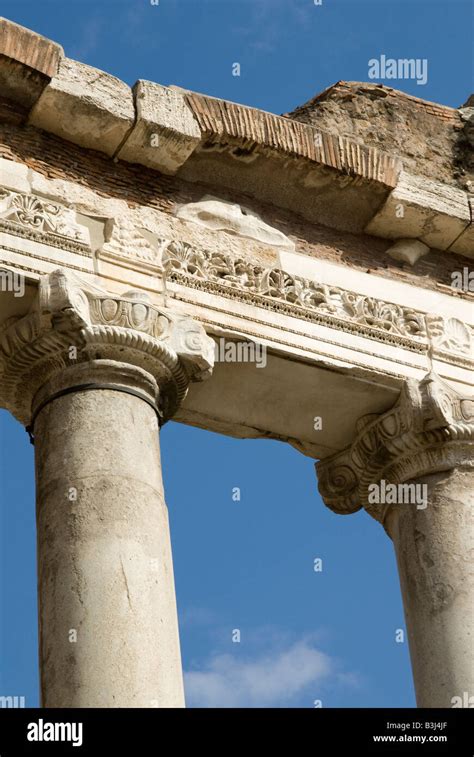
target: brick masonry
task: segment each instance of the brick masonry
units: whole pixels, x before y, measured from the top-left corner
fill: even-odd
[[[466,188],[466,182],[474,179],[474,160],[465,121],[462,117],[461,110],[423,100],[387,86],[378,84],[340,81],[286,115],[287,118],[340,134],[345,137],[401,157],[406,170],[449,184]]]
[[[0,157],[22,163],[48,178],[71,181],[87,187],[103,197],[125,200],[131,208],[148,206],[169,214],[173,212],[175,204],[199,201],[205,194],[215,194],[215,188],[210,185],[186,182],[178,177],[166,176],[143,166],[114,161],[101,153],[79,147],[33,127],[18,125],[15,110],[0,103],[0,112],[4,120],[0,124]],[[371,272],[383,277],[400,280],[427,289],[441,288],[444,292],[457,296],[449,286],[451,282],[451,271],[461,271],[468,263],[467,259],[450,253],[433,251],[412,267],[393,261],[385,253],[390,241],[366,235],[355,235],[304,221],[287,211],[257,202],[244,194],[218,190],[222,198],[250,207],[260,214],[263,220],[277,227],[295,241],[297,252],[343,265],[358,271]]]

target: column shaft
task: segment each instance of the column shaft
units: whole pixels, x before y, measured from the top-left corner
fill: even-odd
[[[158,426],[153,408],[141,399],[119,391],[99,390],[66,394],[44,406],[35,421],[37,491],[40,653],[42,704],[47,707],[184,707],[177,615],[167,509],[164,499],[161,471]]]
[[[427,485],[428,501],[427,509],[418,509],[413,505],[396,505],[391,508],[384,524],[393,540],[397,557],[418,707],[452,707],[456,696],[461,701],[474,694],[474,578],[473,543],[474,529],[472,505],[474,478],[472,470],[454,470],[419,477],[415,483]]]
[[[136,290],[117,295],[60,268],[40,278],[36,299],[26,316],[12,320],[0,336],[0,368],[3,402],[34,437],[36,454],[40,650],[42,702],[45,707],[182,707],[184,700],[173,571],[167,510],[163,496],[157,416],[165,423],[178,410],[191,382],[204,380],[211,375],[214,362],[214,343],[201,324],[187,317],[153,305],[148,294]]]
[[[394,543],[397,557],[418,706],[443,708],[469,706],[474,697],[474,525],[473,521],[474,463],[474,398],[465,396],[431,370],[420,382],[410,378],[403,386],[397,401],[391,409],[378,416],[367,416],[359,419],[356,436],[349,447],[318,464],[320,490],[327,505],[340,514],[354,512],[363,507],[384,526]]]

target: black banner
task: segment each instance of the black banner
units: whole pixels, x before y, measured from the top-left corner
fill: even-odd
[[[21,755],[66,755],[123,754],[132,749],[139,755],[155,754],[161,749],[168,751],[188,747],[199,749],[215,747],[220,752],[239,750],[253,751],[260,743],[267,753],[270,746],[281,747],[288,736],[293,742],[291,754],[298,754],[306,743],[311,750],[324,756],[333,753],[369,755],[449,755],[453,757],[470,757],[474,754],[472,734],[473,719],[469,709],[219,709],[195,709],[181,710],[159,709],[0,709],[0,757],[17,757]]]

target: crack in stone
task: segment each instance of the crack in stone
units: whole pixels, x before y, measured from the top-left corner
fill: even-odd
[[[129,605],[131,610],[133,611],[133,606],[132,606],[130,594],[129,587],[124,567],[122,557],[120,554],[120,560],[122,572],[126,589],[127,596]]]

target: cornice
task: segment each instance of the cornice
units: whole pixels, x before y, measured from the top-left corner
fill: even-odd
[[[287,117],[175,87],[165,87],[157,83],[140,80],[132,88],[110,74],[65,57],[60,46],[36,33],[5,19],[0,19],[2,33],[0,45],[0,82],[14,82],[7,98],[25,109],[25,122],[84,148],[100,151],[115,161],[121,160],[145,166],[170,175],[178,174],[190,180],[205,180],[207,169],[213,185],[237,189],[298,213],[308,220],[359,233],[364,231],[388,239],[419,239],[429,246],[474,257],[472,211],[469,193],[420,176],[412,176],[404,172],[400,156],[389,154],[377,148]],[[262,178],[270,168],[273,172],[272,188]],[[407,208],[406,219],[395,212],[401,203]],[[12,66],[17,73],[11,77]]]

